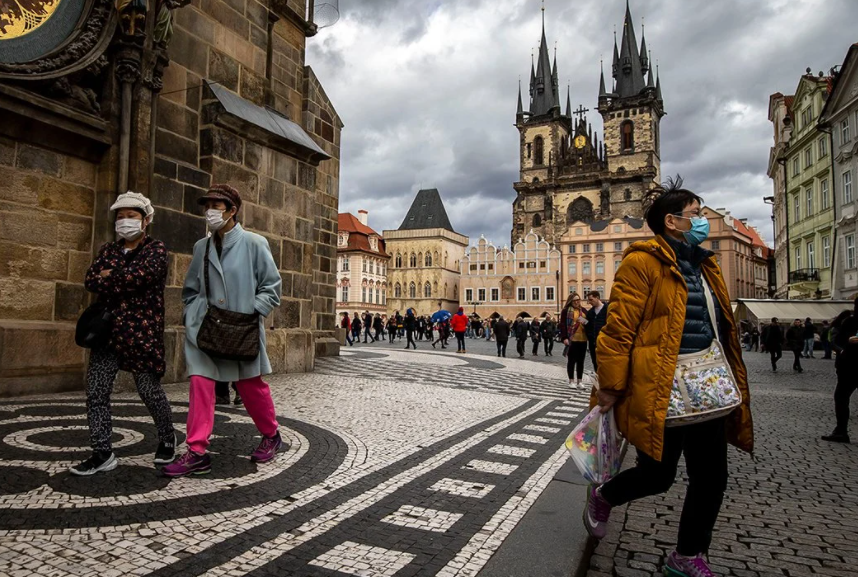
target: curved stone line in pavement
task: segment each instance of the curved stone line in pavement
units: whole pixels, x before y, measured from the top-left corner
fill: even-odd
[[[0,510],[0,530],[40,530],[122,525],[160,521],[236,510],[285,498],[320,483],[334,473],[345,459],[348,452],[348,445],[339,435],[317,426],[284,417],[277,417],[280,424],[296,431],[307,439],[309,444],[308,450],[295,464],[262,483],[241,485],[239,478],[229,490],[151,503],[134,504],[122,507],[105,506],[59,509]],[[154,470],[146,470],[145,474],[155,476]],[[236,414],[239,409],[222,409]],[[217,467],[219,460],[216,456],[212,467]]]

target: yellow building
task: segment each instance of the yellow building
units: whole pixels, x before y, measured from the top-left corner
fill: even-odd
[[[387,252],[391,257],[387,278],[388,293],[387,308],[388,315],[397,311],[403,314],[410,307],[419,315],[432,313],[440,308],[455,311],[459,305],[459,288],[460,264],[469,243],[469,238],[454,231],[437,188],[419,191],[399,229],[383,231]]]
[[[483,318],[500,314],[509,320],[517,316],[538,317],[544,313],[559,314],[561,303],[559,299],[561,253],[532,231],[515,244],[512,250],[507,246],[499,249],[482,237],[476,246],[470,248],[462,261],[459,293],[462,297],[462,304],[468,313],[475,312]]]
[[[665,114],[660,81],[650,60],[645,38],[638,44],[630,11],[627,6],[620,49],[615,41],[612,69],[614,83],[609,91],[602,73],[597,106],[604,126],[604,135],[594,134],[583,106],[573,113],[569,93],[564,114],[561,109],[556,56],[552,67],[544,27],[536,67],[531,70],[529,107],[525,110],[519,92],[516,124],[520,137],[520,178],[514,185],[517,195],[513,205],[512,243],[531,229],[552,244],[557,244],[570,225],[577,222],[587,224],[628,216],[641,218],[643,196],[660,178],[660,120]]]

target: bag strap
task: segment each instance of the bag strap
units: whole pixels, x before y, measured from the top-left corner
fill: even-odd
[[[714,332],[714,340],[721,344],[715,306],[714,301],[710,287],[705,278],[703,271],[701,271],[701,281],[704,292],[711,324]]]
[[[205,286],[206,296],[207,310],[209,306],[209,297],[210,293],[209,286],[209,261],[211,241],[211,236],[207,241],[205,253],[204,266],[204,282]]]

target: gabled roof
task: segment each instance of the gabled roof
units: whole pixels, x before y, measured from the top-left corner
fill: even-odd
[[[828,116],[836,111],[836,101],[840,101],[842,90],[846,89],[844,83],[848,81],[848,76],[852,76],[854,73],[852,69],[858,64],[858,42],[851,45],[841,66],[839,72],[832,78],[830,86],[830,93],[828,98],[819,117],[821,123],[825,123],[829,121]]]
[[[425,189],[418,192],[406,216],[398,230],[414,230],[440,228],[455,232],[450,221],[439,192],[437,189]]]
[[[381,235],[368,226],[364,225],[353,215],[349,213],[338,213],[338,231],[349,233],[346,247],[338,247],[338,252],[351,251],[360,251],[379,256],[389,258],[390,256],[386,251],[385,243]],[[378,237],[378,251],[372,251],[369,240],[370,235]]]

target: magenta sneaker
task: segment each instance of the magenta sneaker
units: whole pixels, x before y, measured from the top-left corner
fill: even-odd
[[[211,471],[211,457],[207,454],[199,455],[191,451],[189,451],[172,463],[167,465],[160,470],[163,476],[172,478],[190,475],[197,475],[206,474]]]
[[[692,557],[687,557],[681,556],[674,550],[668,558],[664,570],[665,577],[717,577],[712,571],[702,554]]]
[[[584,524],[587,531],[593,538],[601,540],[606,536],[607,530],[607,524],[612,507],[598,492],[598,488],[595,484],[591,484],[588,491],[588,495],[583,515]]]
[[[272,437],[263,437],[263,438],[260,444],[250,457],[252,462],[259,463],[265,463],[272,460],[276,455],[277,451],[282,447],[283,443],[279,431]]]

